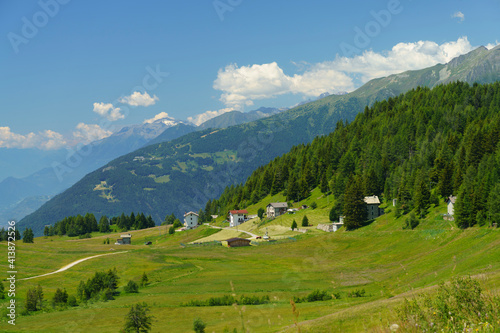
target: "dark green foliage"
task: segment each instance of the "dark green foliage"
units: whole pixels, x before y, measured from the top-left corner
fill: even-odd
[[[168,231],[169,234],[171,235],[175,233],[175,229],[174,226],[171,226]]]
[[[359,228],[366,219],[367,212],[366,209],[366,205],[364,201],[364,195],[362,183],[360,177],[353,178],[347,185],[345,193],[344,202],[344,210],[343,212],[345,216],[344,223],[346,230],[353,230]]]
[[[148,283],[149,280],[145,272],[143,272],[143,274],[141,278],[141,287],[143,287],[147,285],[148,285],[149,281]]]
[[[150,216],[146,217],[142,212],[136,216],[133,212],[128,216],[123,213],[120,216],[109,219],[105,216],[101,216],[100,220],[98,225],[95,216],[91,213],[87,213],[84,217],[80,215],[67,217],[55,223],[53,227],[55,234],[61,235],[67,235],[71,237],[78,236],[81,238],[90,238],[90,232],[111,232],[110,225],[117,225],[120,230],[125,231],[132,229],[137,230],[147,228],[154,227],[155,223]]]
[[[414,212],[411,212],[409,216],[405,220],[405,222],[403,226],[403,229],[412,229],[416,228],[419,224],[419,221],[416,216]]]
[[[176,218],[174,214],[174,213],[171,214],[166,216],[164,222],[163,221],[162,225],[172,225],[176,219]]]
[[[348,293],[348,297],[355,298],[360,297],[364,297],[366,292],[365,293],[365,289],[357,289],[353,291]]]
[[[22,236],[23,243],[34,243],[34,236],[33,232],[31,228],[26,228],[24,232],[23,233],[23,238]]]
[[[76,297],[74,295],[70,295],[72,296],[69,296],[67,301],[67,305],[71,307],[74,307],[78,305]]]
[[[5,299],[5,291],[4,286],[2,282],[0,282],[0,299]]]
[[[312,202],[310,207],[312,208],[310,209],[314,209],[313,210],[317,208],[317,206],[316,202]]]
[[[200,318],[196,318],[193,323],[193,328],[194,332],[199,333],[204,333],[205,331],[206,325]]]
[[[131,280],[129,280],[129,281],[125,287],[124,286],[124,291],[127,293],[138,293],[139,291],[139,287],[137,283]]]
[[[103,215],[100,219],[100,221],[98,226],[99,232],[104,233],[109,232],[111,231],[109,221],[107,217]]]
[[[498,184],[497,182],[491,191],[490,194],[488,198],[488,219],[490,223],[495,222],[498,224],[496,225],[500,224],[500,181]]]
[[[322,290],[316,289],[306,296],[304,297],[298,297],[294,296],[293,299],[294,303],[312,302],[331,300],[333,298],[331,294],[329,294],[326,290]],[[332,295],[337,299],[340,299],[341,297],[340,293],[336,293]]]
[[[415,208],[419,217],[423,218],[425,217],[430,206],[430,198],[431,194],[429,188],[429,182],[422,173],[417,178],[414,188],[414,196],[413,194]]]
[[[261,219],[262,221],[263,217],[264,213],[265,213],[265,209],[261,207],[261,208],[258,209],[258,213],[257,214],[260,220]]]
[[[68,300],[68,294],[66,290],[67,289],[62,290],[59,288],[58,287],[53,297],[52,302],[53,306],[61,306],[66,304]]]
[[[106,300],[113,299],[113,295],[118,287],[119,278],[117,274],[116,268],[110,269],[106,272],[96,272],[93,277],[88,279],[87,282],[80,281],[79,286],[77,288],[77,295],[81,301],[86,301],[90,299],[97,299]]]
[[[302,220],[302,224],[300,224],[304,227],[310,226],[309,225],[309,224],[308,220],[307,215],[304,215],[303,219]]]
[[[132,306],[130,310],[125,317],[124,331],[132,333],[145,333],[150,331],[152,327],[153,316],[149,315],[150,310],[148,305],[144,302],[142,303],[138,303]]]
[[[192,300],[186,303],[181,304],[181,306],[190,307],[215,306],[229,306],[234,304],[243,305],[253,305],[266,304],[270,302],[269,296],[267,295],[261,297],[255,296],[249,296],[241,295],[239,299],[238,299],[231,295],[225,295],[221,297],[212,297],[205,301],[196,300]]]
[[[49,236],[50,231],[49,226],[45,226],[44,229],[44,233],[43,231],[44,236],[47,236],[45,237]]]
[[[180,228],[184,225],[182,223],[179,219],[175,219],[174,223],[173,224],[173,228],[175,229]]]
[[[294,219],[292,223],[291,228],[293,230],[297,229],[297,227],[298,227],[296,222],[295,219]]]
[[[405,299],[403,305],[396,310],[398,316],[402,323],[401,331],[412,331],[418,326],[418,331],[427,332],[451,332],[474,331],[497,332],[500,328],[499,322],[495,318],[500,318],[500,298],[497,296],[492,296],[488,293],[484,293],[478,281],[468,277],[459,277],[453,279],[450,283],[440,284],[437,292],[432,294],[419,296],[409,300]],[[479,329],[472,329],[475,327]]]
[[[28,312],[41,310],[43,306],[43,292],[42,288],[39,284],[37,287],[29,288],[27,291],[25,302],[25,308]]]
[[[335,204],[331,209],[329,213],[329,219],[331,222],[335,222],[339,221],[339,217],[340,215],[336,208]]]

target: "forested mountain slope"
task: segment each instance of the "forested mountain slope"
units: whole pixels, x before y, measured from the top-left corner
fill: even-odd
[[[339,213],[345,213],[347,221],[355,200],[362,203],[363,196],[374,195],[397,199],[397,209],[403,214],[415,209],[417,216],[425,216],[432,200],[431,192],[444,198],[457,194],[455,217],[458,226],[464,228],[477,224],[483,225],[500,220],[500,83],[482,85],[457,82],[446,85],[440,85],[434,88],[417,88],[397,97],[376,103],[357,116],[351,124],[338,123],[335,131],[327,136],[316,138],[311,144],[296,146],[288,153],[257,169],[248,179],[244,185],[228,187],[219,199],[207,202],[204,212],[206,216],[231,209],[241,209],[257,202],[269,194],[273,195],[283,191],[290,202],[305,199],[313,188],[318,187],[325,193],[331,191],[335,194]],[[348,229],[360,226],[347,224]]]

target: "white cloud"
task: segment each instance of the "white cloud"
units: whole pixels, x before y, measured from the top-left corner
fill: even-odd
[[[106,103],[95,103],[93,104],[94,108],[93,111],[102,116],[102,117],[106,117],[109,121],[114,121],[125,118],[125,116],[120,112],[121,110],[120,108],[116,108],[110,103],[104,104]]]
[[[498,40],[496,40],[495,43],[488,43],[485,47],[489,50],[490,50],[494,48],[500,44]]]
[[[155,117],[148,119],[145,120],[144,123],[148,123],[150,124],[158,120],[163,119],[167,119],[171,120],[175,118],[170,117],[167,112],[162,112],[156,115],[155,116]]]
[[[261,65],[257,64],[239,67],[233,63],[219,70],[217,78],[213,85],[214,89],[222,91],[220,99],[228,108],[241,110],[246,106],[253,105],[254,100],[266,99],[285,94],[299,94],[305,97],[317,96],[325,92],[335,93],[345,91],[350,91],[372,79],[406,71],[420,69],[432,66],[438,63],[445,63],[458,56],[474,49],[466,37],[462,37],[455,41],[440,44],[430,41],[420,41],[412,43],[400,43],[394,46],[391,50],[380,53],[368,50],[362,54],[350,58],[338,56],[333,60],[315,64],[299,64],[306,69],[302,73],[291,76],[286,75],[276,62]]]
[[[86,144],[91,142],[105,138],[111,135],[113,132],[102,128],[96,124],[90,124],[80,123],[76,126],[76,130],[73,132],[73,136],[78,142]]]
[[[234,109],[230,108],[226,108],[216,111],[207,111],[205,112],[192,117],[188,117],[187,120],[192,123],[198,126],[210,119],[214,118],[222,114],[232,111],[234,111]]]
[[[146,92],[145,91],[142,95],[140,92],[136,91],[129,96],[126,96],[119,99],[120,104],[121,103],[126,104],[133,106],[142,106],[146,107],[152,105],[153,105],[160,99],[155,95],[151,96]]]
[[[463,22],[465,19],[465,15],[460,11],[456,11],[458,12],[453,13],[451,17],[454,18],[458,18],[460,22]]]
[[[36,148],[46,150],[58,149],[66,145],[66,142],[61,134],[50,130],[46,130],[37,134],[32,132],[25,135],[15,133],[8,127],[0,127],[0,147],[11,148],[21,148],[19,149]]]

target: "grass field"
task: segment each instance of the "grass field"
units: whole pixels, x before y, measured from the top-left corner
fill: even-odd
[[[260,221],[251,221],[239,227],[262,236],[267,231],[271,236],[280,234],[296,237],[296,242],[239,248],[180,246],[201,239],[212,240],[225,235],[226,230],[217,232],[207,226],[168,236],[166,226],[131,232],[133,246],[104,245],[102,241],[108,237],[114,242],[120,233],[106,235],[96,234],[90,239],[76,240],[65,237],[36,238],[34,244],[17,243],[17,279],[52,272],[78,259],[99,254],[129,250],[125,253],[101,257],[85,261],[64,272],[35,279],[17,282],[17,305],[23,304],[27,288],[40,284],[44,292],[47,309],[28,316],[18,316],[15,328],[7,324],[3,315],[0,332],[117,332],[122,328],[125,315],[133,303],[146,301],[154,314],[153,332],[192,332],[193,320],[199,316],[207,325],[206,332],[222,332],[226,329],[253,332],[296,332],[290,299],[294,296],[303,297],[315,289],[341,294],[341,299],[297,304],[300,332],[336,332],[389,331],[389,326],[397,321],[394,308],[403,298],[427,290],[454,276],[475,275],[489,290],[496,292],[500,286],[500,230],[484,228],[458,229],[452,223],[443,220],[440,214],[446,211],[444,203],[433,209],[415,230],[402,230],[404,217],[396,219],[391,211],[369,225],[353,232],[347,232],[341,229],[333,234],[315,230],[317,223],[327,223],[329,204],[333,200],[314,191],[306,204],[316,201],[318,208],[304,210],[292,215],[286,215],[259,226]],[[60,311],[51,309],[49,302],[57,288],[65,288],[70,295],[75,295],[79,281],[88,279],[97,271],[102,271],[115,267],[118,271],[121,295],[112,301],[81,304],[77,307]],[[181,303],[232,294],[238,298],[242,295],[270,296],[270,304],[246,306],[180,307]],[[125,294],[122,287],[130,280],[139,281],[145,271],[151,283],[137,294]],[[314,226],[305,234],[289,231],[293,218],[299,225],[305,214]],[[364,288],[367,297],[349,298],[347,293]],[[251,215],[259,208],[278,198],[266,198],[261,204],[248,208]],[[6,256],[1,266],[6,273],[7,245],[2,243],[0,248]],[[147,241],[153,242],[150,246],[142,245]]]

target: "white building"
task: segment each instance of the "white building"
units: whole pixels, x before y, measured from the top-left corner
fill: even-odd
[[[456,196],[449,196],[449,198],[447,200],[447,212],[449,216],[453,216],[454,214],[454,207],[456,199]]]
[[[230,227],[234,227],[243,223],[248,220],[247,219],[248,211],[246,210],[233,210],[229,211],[229,217]]]
[[[186,228],[187,229],[191,229],[196,228],[198,224],[198,220],[199,216],[197,213],[191,212],[189,212],[184,214],[184,225]]]

